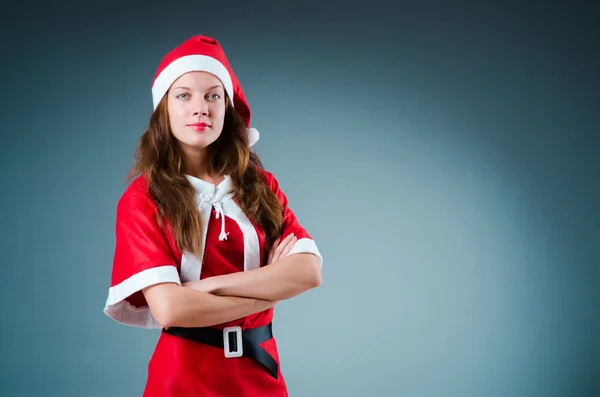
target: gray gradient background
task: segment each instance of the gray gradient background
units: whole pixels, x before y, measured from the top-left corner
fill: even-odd
[[[115,207],[138,140],[151,112],[150,84],[159,61],[165,52],[195,33],[212,35],[222,42],[245,90],[262,137],[256,148],[267,168],[276,174],[301,222],[313,234],[325,258],[323,286],[277,307],[275,329],[291,396],[388,396],[569,397],[598,395],[599,356],[598,295],[600,244],[597,209],[600,201],[598,115],[598,11],[586,3],[507,6],[403,1],[388,7],[374,2],[284,6],[274,1],[261,4],[185,2],[159,7],[153,2],[100,2],[86,10],[75,2],[47,6],[26,2],[2,10],[2,132],[1,136],[2,236],[0,396],[140,396],[157,333],[118,325],[103,314],[113,255]]]

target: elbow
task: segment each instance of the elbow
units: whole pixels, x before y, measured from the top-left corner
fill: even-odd
[[[178,318],[177,320],[178,313],[177,306],[173,301],[174,289],[178,287],[172,284],[161,284],[146,288],[143,292],[153,318],[162,328],[167,328],[177,326]]]
[[[300,277],[296,279],[299,285],[304,291],[318,287],[322,284],[321,260],[318,256],[308,253],[294,255],[293,261],[298,261],[291,265],[298,269],[297,273]]]
[[[164,308],[157,308],[151,309],[152,315],[157,323],[159,324],[161,328],[168,328],[172,327],[177,326],[177,322],[175,318],[174,314],[170,309]]]
[[[322,269],[321,262],[319,258],[315,256],[313,256],[310,261],[310,267],[309,288],[316,288],[320,286],[322,282]]]
[[[176,314],[171,305],[168,300],[162,300],[164,301],[149,303],[149,307],[153,317],[158,324],[159,324],[161,328],[168,328],[173,327],[177,325]]]
[[[322,282],[322,276],[321,269],[319,269],[315,272],[315,276],[313,278],[312,288],[315,288],[320,286]]]
[[[304,292],[320,286],[322,283],[321,261],[319,257],[313,254],[306,253],[297,254],[291,255],[288,263],[293,270],[288,278],[289,280],[289,288],[282,292],[283,297],[279,296],[272,300],[277,300],[288,299]]]

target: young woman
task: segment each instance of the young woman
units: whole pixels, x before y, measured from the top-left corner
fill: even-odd
[[[152,87],[154,110],[147,130],[140,139],[130,184],[118,202],[116,217],[116,242],[111,284],[104,312],[118,323],[145,328],[163,328],[149,364],[144,397],[288,396],[280,369],[277,346],[271,328],[274,307],[278,301],[291,298],[321,284],[322,258],[314,241],[297,220],[274,176],[263,168],[259,159],[249,148],[258,140],[258,132],[250,127],[251,112],[239,83],[219,43],[210,37],[194,36],[168,53],[159,66]]]

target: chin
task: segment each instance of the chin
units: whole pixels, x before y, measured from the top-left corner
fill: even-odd
[[[185,134],[185,136],[175,136],[181,145],[193,150],[201,150],[206,148],[216,141],[220,135],[214,134],[204,132],[204,133]]]
[[[198,150],[204,149],[209,146],[213,142],[201,141],[202,142],[197,141],[195,142],[187,142],[187,146],[194,149],[200,149]]]
[[[214,136],[214,134],[209,134],[204,133],[200,134],[195,134],[194,136],[188,137],[185,141],[186,144],[193,147],[203,148],[208,146],[217,140],[218,136]]]

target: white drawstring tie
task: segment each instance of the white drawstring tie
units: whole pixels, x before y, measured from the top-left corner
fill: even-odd
[[[213,197],[205,195],[204,193],[200,193],[201,202],[200,200],[200,206],[205,202],[209,202],[216,212],[216,219],[221,218],[221,232],[219,236],[219,241],[223,241],[227,239],[227,235],[230,234],[225,232],[225,216],[222,205],[221,201],[216,201]]]

